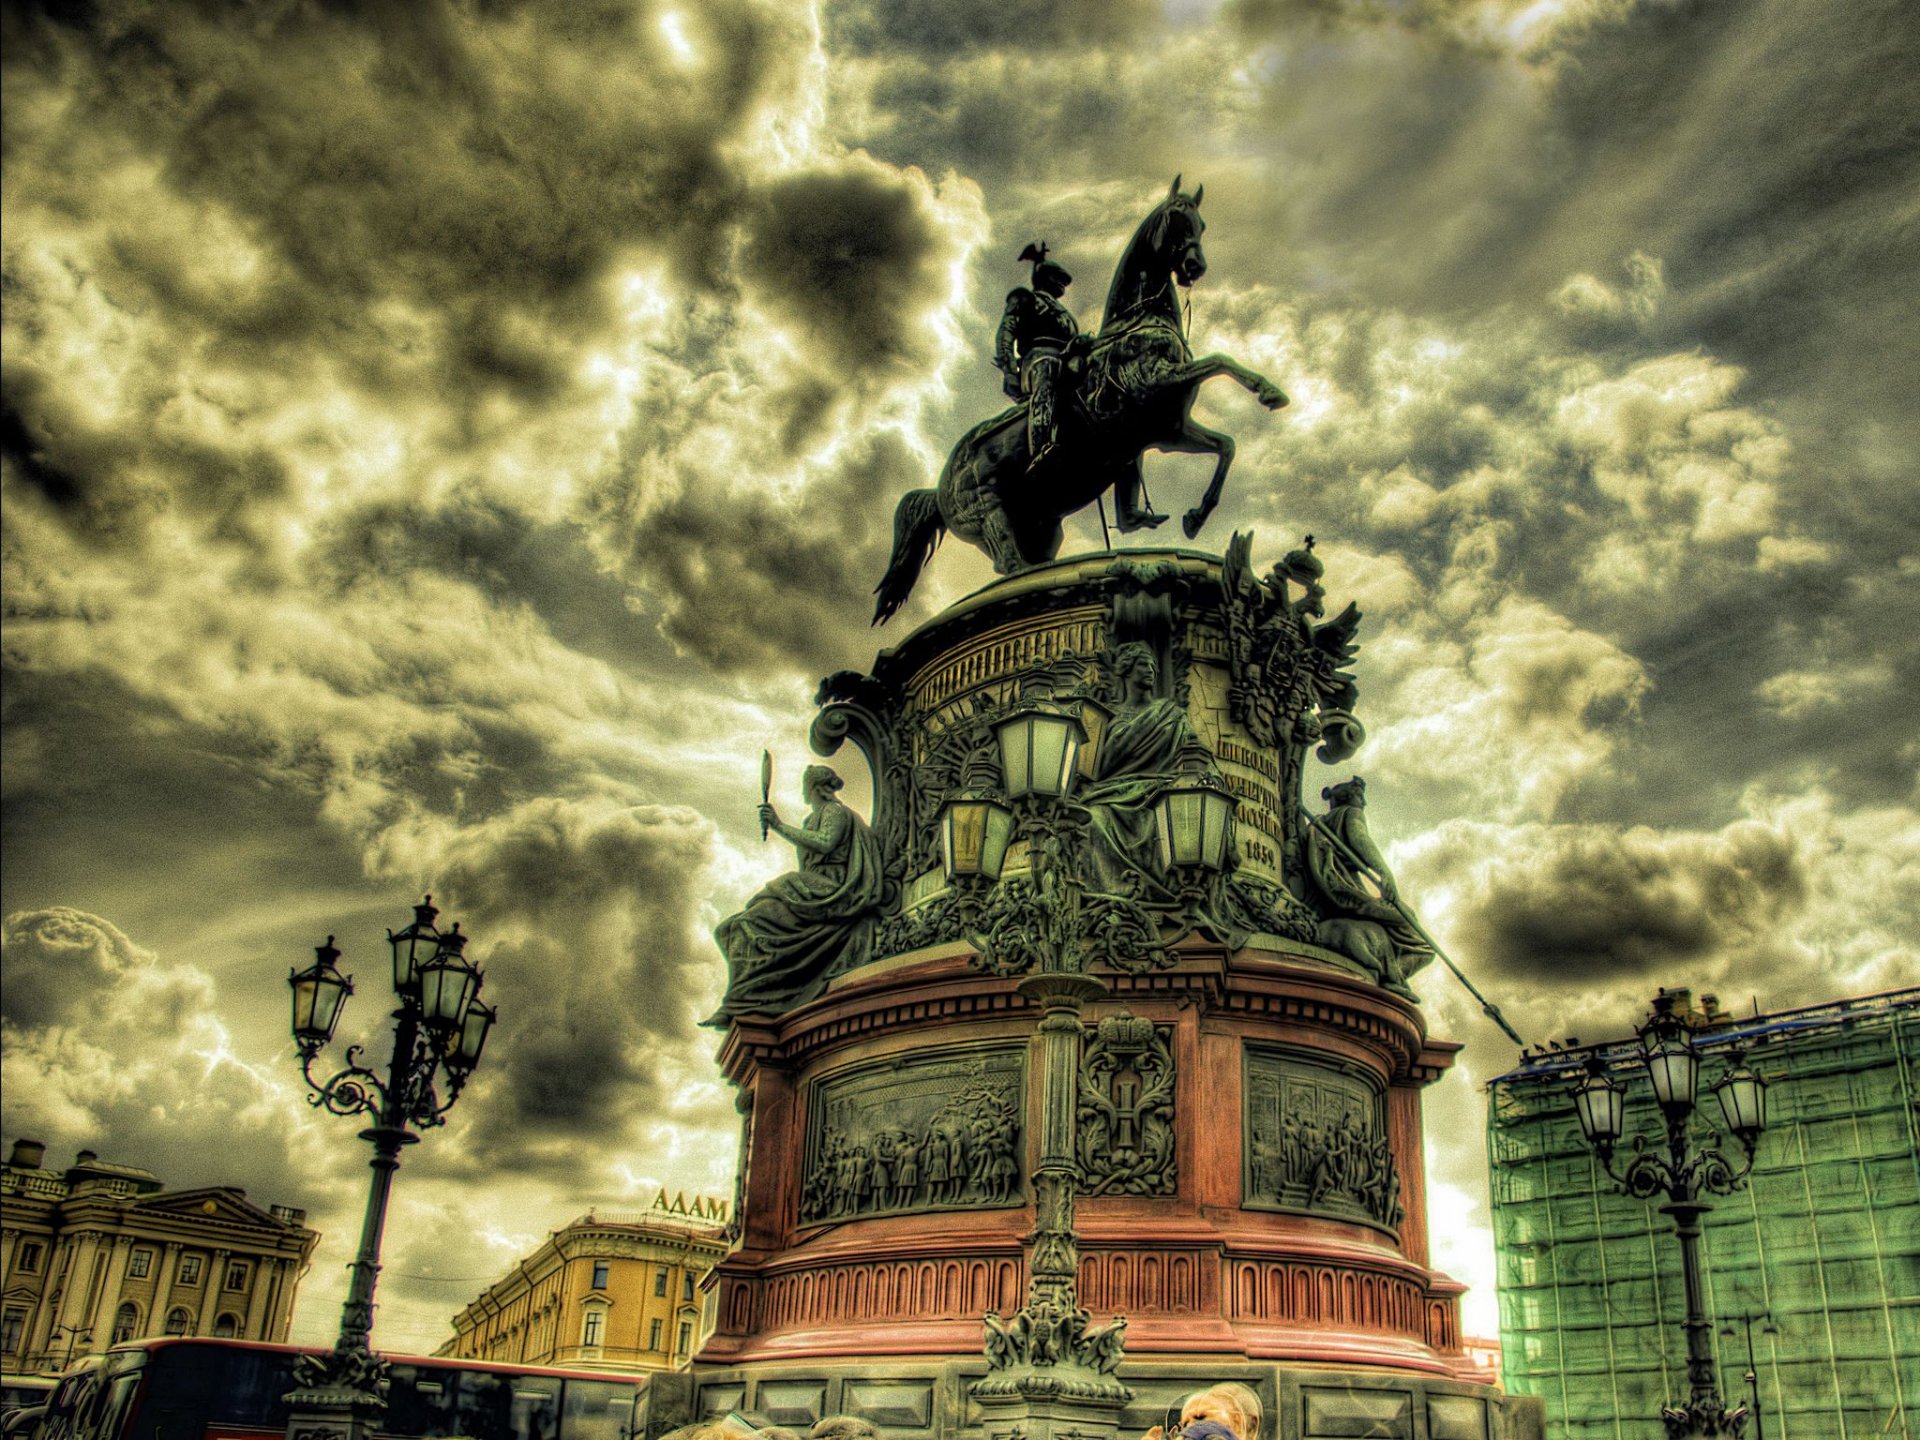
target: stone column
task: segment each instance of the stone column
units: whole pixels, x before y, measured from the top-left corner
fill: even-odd
[[[82,1232],[71,1242],[70,1259],[61,1288],[60,1303],[49,1313],[46,1334],[42,1347],[45,1358],[50,1365],[63,1366],[68,1356],[85,1354],[85,1343],[75,1332],[84,1330],[88,1291],[91,1283],[93,1266],[102,1240],[96,1232]]]
[[[268,1339],[266,1331],[270,1318],[267,1302],[270,1277],[278,1266],[277,1258],[263,1255],[253,1259],[246,1307],[243,1319],[242,1338],[260,1340]]]
[[[92,1348],[96,1351],[105,1351],[113,1341],[113,1329],[133,1238],[125,1233],[109,1237],[110,1248],[104,1275],[91,1309],[90,1327],[93,1334]]]
[[[195,1333],[203,1336],[212,1334],[224,1291],[225,1271],[230,1250],[222,1248],[212,1252],[205,1276]]]
[[[177,1272],[180,1254],[183,1247],[180,1242],[166,1241],[163,1245],[155,1286],[152,1316],[151,1333],[164,1334],[167,1311],[171,1304],[172,1289]]]

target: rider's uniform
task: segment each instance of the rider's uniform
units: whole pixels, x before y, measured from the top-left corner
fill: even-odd
[[[1029,454],[1035,464],[1052,448],[1056,438],[1057,397],[1067,347],[1080,334],[1075,318],[1060,299],[1029,287],[1018,287],[1009,293],[996,339],[994,363],[1006,376],[1004,388],[1011,397],[1029,400],[1028,432]]]

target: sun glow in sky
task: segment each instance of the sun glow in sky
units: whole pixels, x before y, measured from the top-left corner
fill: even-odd
[[[957,434],[1002,404],[990,342],[1022,245],[1043,238],[1077,278],[1067,300],[1092,325],[1121,239],[1177,172],[1206,187],[1208,274],[1194,289],[1194,343],[1267,369],[1295,403],[1271,416],[1222,383],[1197,408],[1240,446],[1207,546],[1250,528],[1266,561],[1315,533],[1333,607],[1361,606],[1360,713],[1360,769],[1403,893],[1529,1037],[1620,1034],[1657,983],[1718,990],[1731,1009],[1817,1001],[1920,979],[1920,561],[1911,463],[1920,446],[1911,115],[1920,109],[1914,16],[1903,0],[1245,3],[721,0],[658,12],[553,1],[511,8],[137,7],[104,3],[5,15],[4,329],[5,851],[0,1125],[65,1163],[76,1149],[307,1209],[327,1237],[301,1295],[296,1338],[331,1335],[365,1180],[354,1129],[304,1105],[286,1031],[284,974],[333,932],[362,982],[342,1034],[374,1039],[387,928],[429,889],[474,938],[501,1026],[453,1121],[407,1155],[390,1227],[380,1340],[430,1350],[480,1282],[586,1208],[643,1209],[658,1188],[730,1196],[738,1123],[703,1029],[724,981],[706,930],[791,858],[754,823],[762,748],[786,788],[804,767],[813,688],[989,577],[979,555],[949,543],[893,629],[867,627],[898,496],[931,480]],[[1427,1103],[1436,1223],[1473,1332],[1494,1328],[1480,1087],[1516,1053],[1436,965],[1419,978],[1429,1026],[1467,1046]],[[1149,459],[1160,508],[1191,504],[1205,464]],[[1069,526],[1070,552],[1099,543],[1091,514]]]

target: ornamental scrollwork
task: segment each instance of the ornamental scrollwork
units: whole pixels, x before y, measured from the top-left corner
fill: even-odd
[[[1078,1076],[1078,1152],[1082,1187],[1085,1194],[1170,1195],[1177,1191],[1174,1116],[1174,1066],[1170,1028],[1124,1013],[1102,1018],[1085,1047]]]

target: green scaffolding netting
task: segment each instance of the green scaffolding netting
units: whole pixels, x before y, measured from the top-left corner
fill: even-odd
[[[1743,1021],[1700,1038],[1707,1083],[1736,1043],[1769,1083],[1769,1124],[1748,1186],[1716,1203],[1706,1222],[1703,1266],[1722,1395],[1758,1409],[1745,1433],[1756,1440],[1920,1439],[1920,989]],[[1667,1440],[1659,1408],[1687,1396],[1679,1254],[1669,1217],[1616,1191],[1579,1132],[1569,1099],[1576,1060],[1552,1054],[1491,1083],[1489,1146],[1504,1374],[1511,1391],[1545,1398],[1551,1440]],[[1649,1087],[1623,1045],[1615,1078],[1628,1083],[1628,1136],[1661,1129]],[[1694,1116],[1699,1140],[1715,1144],[1708,1100]]]

